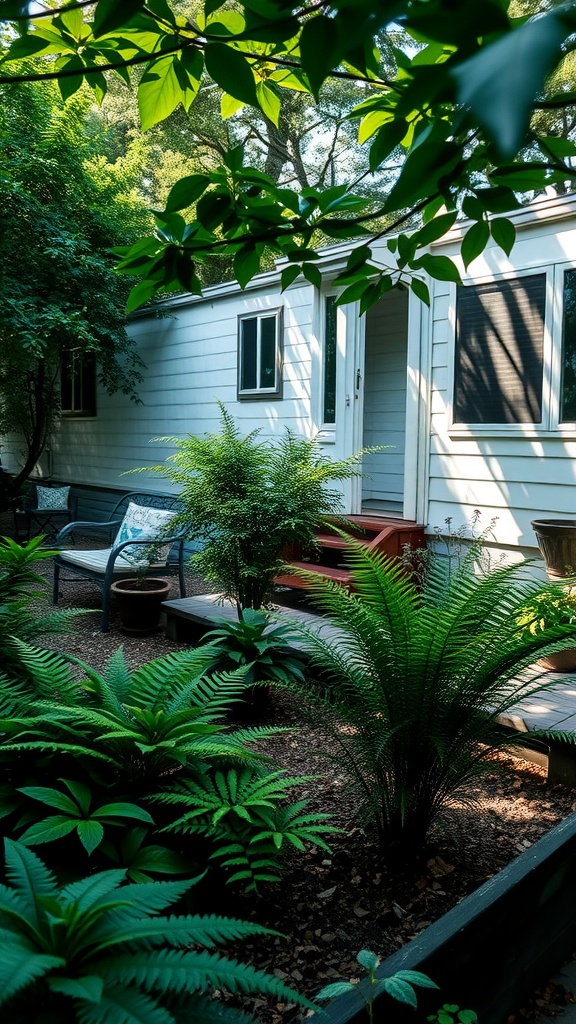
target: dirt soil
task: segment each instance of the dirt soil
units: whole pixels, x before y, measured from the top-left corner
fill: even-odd
[[[301,788],[313,808],[331,812],[342,833],[331,839],[331,854],[315,849],[289,859],[282,882],[265,890],[260,897],[214,893],[219,912],[257,920],[287,936],[245,943],[235,951],[239,957],[269,971],[311,997],[329,981],[353,979],[360,973],[355,958],[359,949],[370,948],[384,959],[521,853],[576,808],[576,790],[546,784],[544,769],[508,756],[495,761],[481,783],[468,792],[474,806],[453,803],[431,832],[427,848],[412,867],[394,871],[385,863],[371,839],[358,827],[350,798],[345,793],[344,780],[323,764],[319,752],[324,741],[320,732],[300,724],[287,698],[274,696],[265,721],[291,727],[293,731],[267,741],[266,749],[290,774],[318,776]],[[110,633],[100,634],[98,613],[80,616],[75,634],[55,640],[51,645],[79,656],[99,669],[122,642],[129,662],[133,666],[180,647],[160,633],[148,638],[123,637],[114,614]],[[61,606],[99,609],[99,589],[87,582],[64,585]],[[297,1016],[292,1007],[280,1004],[271,1006],[257,999],[254,1008],[265,1024],[277,1024]],[[507,1022],[522,1021],[547,1004],[546,989],[538,992],[530,1004]],[[189,594],[207,591],[201,580],[189,575]]]

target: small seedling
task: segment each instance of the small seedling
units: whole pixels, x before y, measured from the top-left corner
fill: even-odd
[[[335,982],[324,987],[318,994],[317,999],[330,999],[351,991],[358,991],[365,1002],[370,1024],[374,1023],[374,1003],[379,993],[386,992],[397,1001],[416,1008],[417,1002],[415,987],[439,988],[427,975],[416,971],[402,970],[387,978],[376,978],[376,971],[380,963],[379,957],[371,950],[361,950],[356,957],[357,961],[364,970],[364,975],[359,982]],[[448,1024],[448,1022],[439,1020],[438,1024]]]
[[[440,1009],[433,1014],[427,1017],[428,1024],[476,1024],[478,1018],[476,1013],[472,1010],[461,1010],[458,1005],[450,1004],[444,1004]]]

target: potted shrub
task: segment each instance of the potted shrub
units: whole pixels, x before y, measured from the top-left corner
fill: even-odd
[[[121,622],[123,632],[146,635],[155,632],[159,627],[162,603],[167,599],[170,589],[170,584],[166,579],[146,576],[145,572],[157,559],[158,544],[151,544],[147,546],[126,546],[122,552],[122,557],[133,564],[135,573],[133,578],[120,579],[112,583],[111,590],[117,600]]]
[[[317,529],[342,509],[341,493],[326,485],[358,475],[362,451],[348,459],[333,462],[323,454],[315,440],[298,437],[288,429],[274,441],[258,439],[258,429],[243,437],[221,402],[221,433],[199,436],[158,438],[175,446],[176,451],[162,464],[151,469],[178,487],[183,509],[172,521],[174,528],[184,529],[191,539],[202,541],[202,550],[193,556],[192,564],[205,579],[217,585],[223,597],[235,603],[240,620],[246,608],[259,609],[269,601],[273,592],[274,579],[285,565],[284,552],[292,546],[313,550]]]

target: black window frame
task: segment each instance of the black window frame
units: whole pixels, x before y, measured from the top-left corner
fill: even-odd
[[[61,400],[60,415],[64,418],[94,418],[97,414],[97,362],[95,354],[89,353],[84,353],[79,350],[70,350],[62,356],[60,372],[60,396]]]
[[[283,306],[249,312],[238,316],[237,333],[237,397],[239,401],[260,401],[268,399],[283,399]],[[244,336],[244,324],[249,321],[255,321],[257,326],[257,372],[263,368],[258,365],[258,355],[261,343],[261,324],[263,320],[275,318],[275,381],[273,387],[263,387],[260,379],[256,388],[242,388],[242,381]]]

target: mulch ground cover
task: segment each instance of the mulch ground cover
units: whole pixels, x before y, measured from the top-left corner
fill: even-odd
[[[466,803],[454,802],[431,831],[427,846],[412,864],[400,868],[389,865],[355,818],[353,801],[342,778],[320,756],[325,742],[321,729],[302,724],[293,705],[285,696],[274,694],[262,722],[290,727],[290,732],[267,739],[263,749],[291,774],[316,776],[298,789],[298,797],[307,796],[313,809],[330,812],[341,832],[330,839],[331,853],[315,849],[288,858],[281,883],[269,886],[259,896],[238,894],[228,887],[215,891],[211,911],[254,920],[281,932],[283,937],[268,937],[239,945],[233,953],[270,972],[311,997],[327,982],[357,978],[360,972],[355,957],[360,948],[370,948],[383,958],[394,952],[531,845],[576,808],[576,790],[547,786],[544,769],[507,756],[494,760],[481,783],[469,788]],[[114,613],[109,634],[99,633],[99,589],[81,581],[63,586],[62,607],[90,607],[95,613],[79,617],[74,634],[52,641],[50,645],[77,656],[99,669],[122,642],[131,667],[180,647],[160,633],[145,638],[121,636]],[[251,1005],[265,1024],[277,1024],[300,1016],[293,1007],[257,1000]],[[532,1013],[547,1007],[546,987],[508,1022],[529,1019]],[[189,594],[208,590],[201,580],[189,574]],[[554,1003],[563,1000],[554,988]]]

